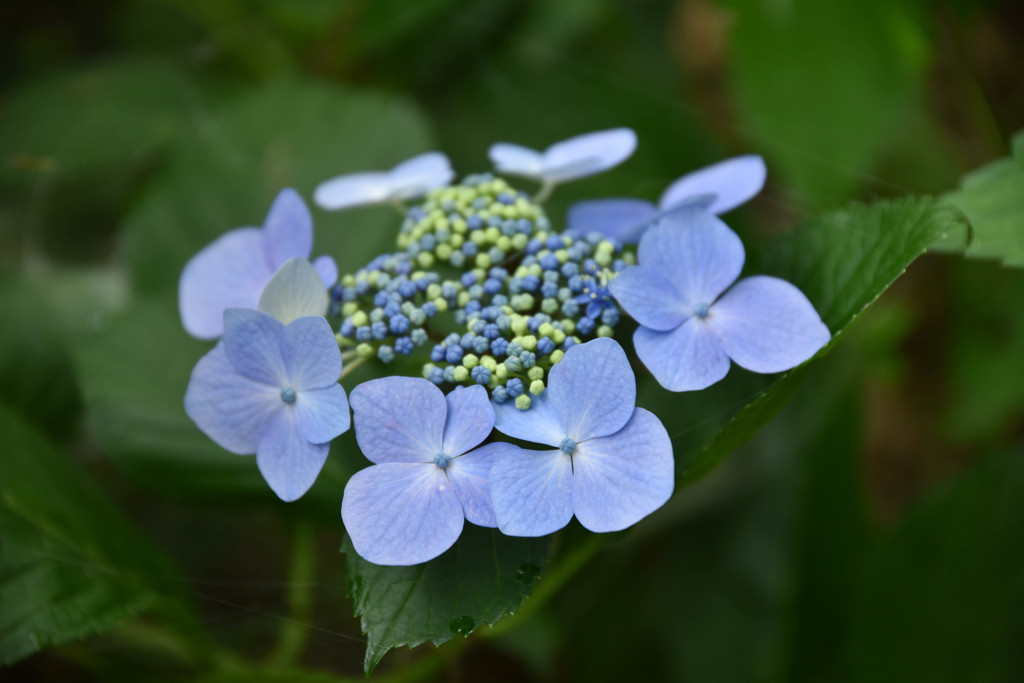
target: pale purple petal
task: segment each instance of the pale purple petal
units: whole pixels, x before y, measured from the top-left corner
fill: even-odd
[[[641,266],[631,266],[619,273],[609,284],[609,290],[623,310],[643,326],[655,330],[672,330],[692,314],[692,308],[682,302],[682,297],[676,292],[672,283],[662,274],[654,269]]]
[[[280,388],[249,379],[237,373],[228,360],[222,344],[218,344],[199,361],[193,370],[184,401],[185,412],[204,433],[220,446],[236,454],[254,454],[262,436],[273,417],[287,406],[280,399]]]
[[[303,258],[296,257],[286,262],[273,276],[260,296],[257,309],[272,316],[286,325],[298,318],[306,316],[325,316],[328,310],[329,298],[320,274]]]
[[[728,211],[744,203],[758,194],[763,187],[766,179],[766,167],[763,159],[756,155],[744,155],[719,162],[683,176],[671,184],[663,194],[660,200],[660,208],[667,209],[684,203],[690,198],[702,195],[709,195],[713,198],[705,204],[706,210],[717,215]]]
[[[550,146],[544,153],[544,179],[553,182],[563,182],[593,175],[615,167],[630,157],[636,148],[637,140],[635,132],[627,128],[616,128],[577,136]]]
[[[353,389],[350,396],[350,403],[353,410],[357,442],[365,457],[374,463],[395,462],[432,463],[435,456],[443,450],[443,433],[447,410],[445,397],[438,388],[425,379],[394,376],[364,382]]]
[[[549,399],[559,415],[565,434],[577,442],[614,433],[623,427],[633,414],[636,396],[636,382],[625,353],[619,344],[610,338],[599,338],[570,348],[561,361],[554,365],[549,372],[548,389]]]
[[[637,355],[659,383],[669,391],[689,391],[703,389],[724,378],[730,367],[729,357],[723,349],[720,340],[709,331],[707,325],[698,318],[694,317],[684,322],[679,328],[671,331],[660,332],[641,327],[637,328],[633,338]]]
[[[338,279],[338,269],[336,263],[332,257],[328,256],[320,256],[312,262],[312,265],[321,277],[323,283],[325,288],[331,287]]]
[[[255,310],[239,308],[231,308],[224,312],[225,335],[222,342],[228,359],[236,371],[251,379],[282,387],[287,380],[287,376],[281,348],[285,327],[282,323],[271,316]]]
[[[489,150],[489,157],[494,164],[498,172],[526,177],[539,178],[544,170],[544,157],[540,152],[523,146],[509,143],[495,143]]]
[[[674,487],[674,466],[671,440],[658,418],[642,408],[637,408],[631,419],[622,430],[612,435],[579,443],[573,457],[573,507],[576,517],[585,528],[595,532],[610,532],[625,529],[660,507],[669,499]]]
[[[743,279],[727,292],[712,308],[707,320],[708,327],[721,341],[722,348],[738,365],[754,372],[767,373],[779,372],[793,368],[811,357],[831,339],[830,334],[810,302],[794,285],[780,279],[764,275]]]
[[[334,385],[339,379],[342,369],[341,353],[331,327],[323,317],[303,317],[292,322],[284,330],[281,345],[281,353],[284,361],[290,388],[300,392]]]
[[[433,559],[451,547],[460,536],[464,523],[463,509],[443,470],[432,464],[404,463],[384,463],[361,470],[350,478],[344,490],[341,512],[344,524],[357,553],[366,560],[380,565],[414,565]]]
[[[561,451],[529,451],[507,444],[494,444],[494,464],[491,470],[491,495],[498,526],[502,533],[513,536],[543,536],[566,526],[572,517],[572,465],[570,457]]]
[[[264,254],[262,232],[255,228],[243,228],[228,232],[204,248],[187,263],[179,281],[179,310],[184,328],[191,336],[202,339],[213,339],[223,335],[223,313],[228,308],[256,308],[260,294],[273,273]]]
[[[326,443],[348,430],[351,421],[347,396],[340,384],[334,384],[327,387],[298,392],[294,406],[299,432],[305,439],[313,443]]]
[[[638,250],[639,263],[641,267],[659,272],[672,282],[681,299],[681,303],[691,306],[701,303],[709,305],[735,281],[742,269],[745,257],[743,246],[738,236],[720,219],[702,210],[694,209],[674,212],[668,215],[647,231],[641,239]]]
[[[656,215],[657,210],[652,203],[641,199],[621,198],[610,198],[578,202],[572,205],[568,211],[566,232],[574,235],[585,236],[593,232],[598,232],[608,237],[620,240],[624,243],[634,243],[639,239],[644,223]]]
[[[490,490],[490,473],[496,453],[506,444],[492,443],[458,457],[452,459],[446,470],[449,479],[462,506],[466,519],[477,526],[496,527],[497,523],[493,508]]]
[[[508,436],[526,441],[557,447],[567,435],[559,414],[550,401],[550,391],[546,390],[538,396],[533,396],[530,409],[524,411],[517,408],[511,399],[501,403],[491,402],[495,413],[495,429]]]
[[[287,409],[278,413],[271,422],[258,445],[256,454],[257,464],[262,475],[271,488],[283,501],[290,502],[299,498],[311,487],[323,466],[329,452],[329,443],[312,444],[300,434],[293,410]]]
[[[366,172],[339,176],[322,183],[315,189],[314,200],[320,207],[329,210],[336,210],[356,206],[380,203],[389,200],[391,188],[389,174],[385,172]]]
[[[465,453],[482,442],[490,434],[495,422],[495,414],[487,395],[487,391],[480,385],[466,387],[457,387],[446,396],[447,414],[443,437],[443,452],[453,457]]]
[[[263,231],[264,248],[267,261],[272,270],[278,270],[288,259],[297,258],[308,259],[311,253],[313,240],[313,228],[312,217],[304,201],[293,188],[284,188],[276,197],[264,222]]]
[[[454,172],[450,165],[449,159],[443,153],[435,152],[429,152],[412,158],[396,166],[389,172],[390,198],[394,200],[404,200],[421,196],[436,188],[445,186],[454,178]]]

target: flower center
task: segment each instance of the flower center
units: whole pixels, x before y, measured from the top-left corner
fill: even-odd
[[[693,311],[696,316],[702,319],[706,318],[709,312],[709,305],[704,302],[700,302],[693,305]]]
[[[439,468],[444,469],[448,466],[452,459],[452,457],[443,451],[436,454],[433,461]]]
[[[568,455],[572,455],[577,445],[577,444],[574,440],[567,436],[560,442],[559,449],[563,452]]]
[[[289,387],[290,388],[283,388],[280,393],[280,397],[282,401],[288,404],[294,403],[296,399],[296,394],[295,390]]]

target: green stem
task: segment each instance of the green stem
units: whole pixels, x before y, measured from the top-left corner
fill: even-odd
[[[556,185],[557,184],[550,181],[545,181],[533,198],[532,201],[539,204],[542,203],[548,199]]]
[[[349,374],[368,359],[364,357],[362,358],[358,358],[349,364],[344,367],[340,376],[339,381]]]
[[[294,530],[287,593],[290,614],[288,619],[282,621],[278,643],[267,659],[267,666],[272,667],[286,667],[294,664],[300,657],[305,647],[308,624],[312,617],[315,562],[315,528],[307,521],[297,521]]]
[[[489,630],[478,632],[481,638],[489,638],[498,637],[516,628],[542,608],[605,544],[604,537],[595,535],[564,557],[548,575],[543,577],[530,598],[526,600],[515,614],[505,618]]]

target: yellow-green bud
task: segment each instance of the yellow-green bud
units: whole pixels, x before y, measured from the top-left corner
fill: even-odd
[[[469,378],[470,374],[468,369],[462,366],[455,367],[453,372],[455,381],[459,383],[467,381]]]
[[[472,354],[466,354],[462,360],[462,365],[468,369],[472,369],[479,364],[479,359],[476,355]]]
[[[368,358],[374,356],[375,352],[373,348],[370,344],[366,343],[362,343],[357,345],[356,349],[357,355],[361,358]]]
[[[520,410],[525,410],[529,409],[532,402],[529,395],[523,394],[516,398],[515,403],[516,407]]]
[[[528,370],[527,375],[529,379],[534,380],[539,380],[543,379],[545,372],[543,368],[539,366],[534,366]]]
[[[351,320],[353,324],[357,327],[366,326],[369,322],[367,314],[363,311],[357,311],[353,314],[351,314]]]
[[[538,395],[542,393],[545,388],[544,382],[539,379],[531,382],[529,388],[529,392],[534,395]],[[518,405],[518,399],[517,402]]]
[[[553,364],[554,363],[560,362],[564,355],[564,351],[561,349],[556,349],[549,356]]]

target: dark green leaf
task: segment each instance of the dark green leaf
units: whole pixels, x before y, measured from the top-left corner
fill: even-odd
[[[1004,676],[991,669],[1004,642],[1019,652],[1021,633],[1008,629],[1021,623],[1015,610],[1024,589],[1024,505],[1024,460],[1019,452],[990,461],[922,504],[885,541],[869,562],[869,570],[860,591],[847,649],[850,681],[884,681],[911,680],[943,681],[1016,680],[1017,676]]]
[[[404,645],[412,647],[428,641],[439,645],[459,635],[467,636],[483,623],[492,625],[507,613],[512,613],[529,594],[547,556],[548,539],[515,538],[502,535],[495,529],[484,529],[467,523],[461,537],[453,548],[430,562],[410,567],[389,567],[372,564],[358,556],[346,537],[343,547],[356,615],[361,617],[363,629],[368,638],[365,666],[368,675],[390,648]]]
[[[1024,131],[1014,138],[1012,156],[991,163],[965,176],[959,190],[947,195],[947,199],[958,207],[967,215],[971,225],[971,240],[965,252],[968,257],[1000,259],[1007,266],[1024,267]],[[958,249],[963,243],[962,239],[948,246]]]
[[[0,431],[4,436],[4,457],[0,459],[0,581],[0,663],[9,663],[48,646],[69,642],[109,629],[122,620],[155,605],[159,599],[145,579],[172,577],[172,572],[148,540],[129,524],[101,493],[37,431],[0,406]]]
[[[815,356],[820,358],[834,347],[843,333],[869,305],[879,297],[930,244],[963,227],[962,218],[954,208],[941,205],[930,199],[913,199],[852,206],[848,209],[828,213],[803,225],[773,246],[764,256],[756,271],[787,278],[807,295],[833,334],[833,339]],[[777,414],[788,401],[805,374],[806,364],[784,375],[741,411],[681,473],[682,482],[689,483],[703,476]]]
[[[811,0],[776,3],[753,0],[729,0],[725,4],[735,12],[736,25],[730,36],[730,55],[735,93],[747,133],[778,172],[787,188],[793,188],[796,201],[815,206],[847,198],[859,186],[872,179],[870,173],[890,134],[913,103],[928,62],[928,39],[914,3],[894,3],[881,0],[823,3]]]

